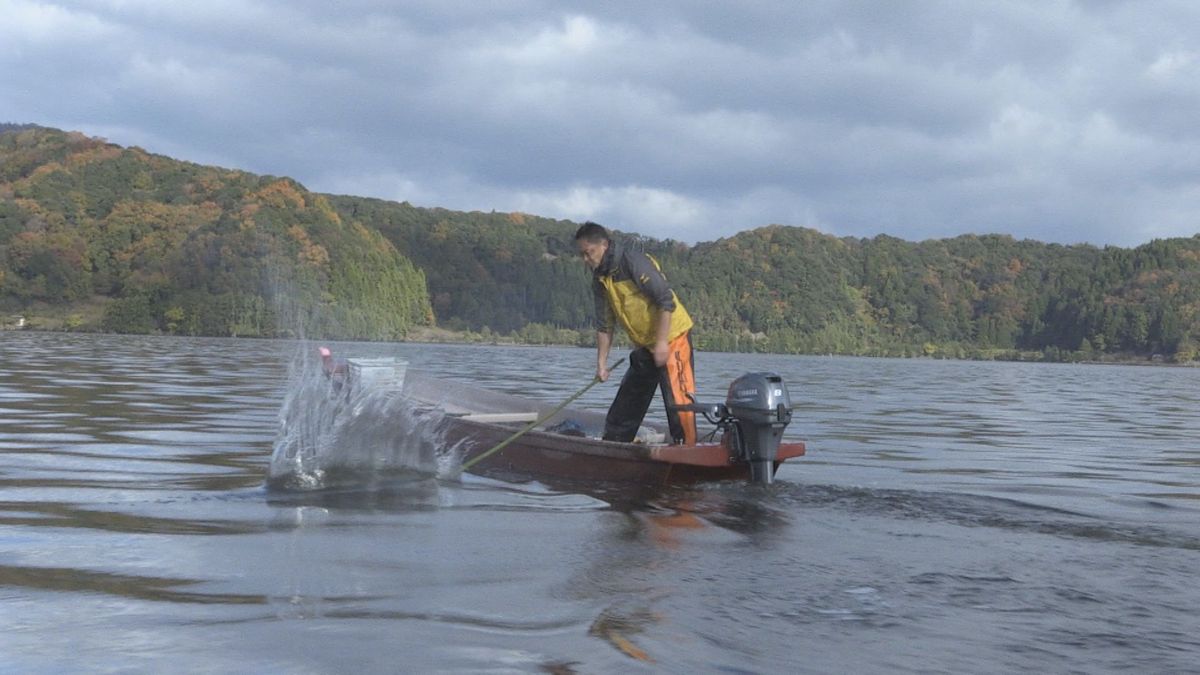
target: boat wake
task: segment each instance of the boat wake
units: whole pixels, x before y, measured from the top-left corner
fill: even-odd
[[[280,410],[279,424],[268,474],[267,487],[276,490],[305,491],[329,489],[377,489],[414,476],[436,477],[457,472],[457,453],[446,447],[440,431],[443,415],[438,411],[420,407],[400,393],[399,387],[341,387],[342,381],[331,375],[319,360],[307,356],[312,350],[307,350],[291,364],[287,392]]]

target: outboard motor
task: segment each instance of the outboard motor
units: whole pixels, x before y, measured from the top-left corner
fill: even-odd
[[[745,374],[734,381],[730,386],[725,405],[734,422],[729,426],[731,446],[751,468],[751,482],[769,484],[773,479],[777,452],[785,429],[791,421],[792,411],[789,393],[780,375],[762,372]]]
[[[675,406],[678,410],[686,410],[701,414],[709,421],[725,432],[725,443],[734,453],[738,461],[745,462],[749,465],[752,483],[770,484],[773,480],[778,449],[785,429],[792,420],[791,400],[781,376],[773,373],[747,373],[738,378],[730,385],[725,404],[705,404],[697,403]]]

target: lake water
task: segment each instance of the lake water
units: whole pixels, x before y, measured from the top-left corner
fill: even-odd
[[[0,333],[0,669],[6,672],[766,672],[1197,672],[1200,659],[1200,369],[701,354],[697,358],[701,400],[722,400],[729,380],[746,371],[772,370],[784,376],[798,410],[787,435],[809,441],[809,456],[784,464],[771,487],[724,483],[665,489],[508,483],[456,471],[446,456],[428,473],[393,471],[301,494],[265,488],[283,401],[304,385],[297,342]],[[588,382],[595,359],[591,350],[383,344],[340,345],[341,354],[405,357],[412,368],[556,403]],[[613,381],[590,390],[579,405],[604,410],[616,389]]]

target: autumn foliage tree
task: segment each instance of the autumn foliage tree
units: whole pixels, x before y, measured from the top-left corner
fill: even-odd
[[[118,332],[261,336],[317,334],[329,337],[395,339],[432,320],[423,274],[379,234],[356,223],[344,223],[325,197],[308,192],[294,181],[194,165],[72,133],[38,128],[0,132],[0,304],[13,311],[34,303],[105,302],[104,329]]]

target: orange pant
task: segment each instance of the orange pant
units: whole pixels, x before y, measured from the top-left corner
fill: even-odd
[[[694,395],[696,391],[693,361],[694,354],[690,338],[689,330],[668,344],[668,360],[665,367],[670,387],[664,387],[664,400],[669,390],[671,400],[666,403],[684,405],[694,402],[688,395]],[[687,445],[696,445],[697,435],[695,413],[688,411],[671,411],[668,407],[668,418],[675,441]],[[676,425],[682,436],[676,436]]]

